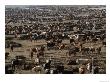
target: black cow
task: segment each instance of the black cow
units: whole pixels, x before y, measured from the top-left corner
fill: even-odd
[[[94,43],[98,41],[98,38],[94,38],[93,37],[92,42],[94,42]]]
[[[74,39],[70,39],[70,43],[75,42],[75,40]]]
[[[102,42],[102,43],[105,47],[106,43],[106,42]]]
[[[90,48],[90,50],[93,54],[95,52],[95,48]]]
[[[77,51],[78,52],[81,50],[77,47],[72,47],[74,48],[69,49],[69,55],[74,54],[75,56]]]
[[[64,66],[60,65],[62,66],[58,65],[57,65],[56,69],[58,73],[63,73],[64,69]]]
[[[62,43],[62,39],[59,39],[55,42],[57,42],[57,44]]]
[[[82,54],[86,54],[84,53],[88,54],[90,50],[87,46],[87,48],[85,47],[83,47],[81,51],[82,51]]]
[[[53,48],[55,45],[55,43],[53,42],[47,42],[47,49]]]
[[[78,67],[74,67],[72,71],[74,72],[72,73],[78,73],[79,72],[79,68]]]
[[[68,64],[69,65],[77,65],[77,64],[76,60],[70,60]]]
[[[44,69],[50,69],[51,65],[51,60],[47,60],[49,61],[46,63],[45,62]]]
[[[94,69],[94,74],[98,74],[99,73],[99,69],[97,65]]]
[[[14,71],[16,66],[19,67],[23,66],[25,63],[25,61],[26,57],[22,56],[16,56],[15,58],[17,59],[12,60],[12,68]]]
[[[5,58],[6,60],[9,56],[9,52],[6,52],[5,54]]]
[[[96,49],[98,54],[101,54],[101,47],[99,47]]]
[[[14,71],[16,70],[13,70],[11,64],[7,64],[9,65],[5,65],[5,74],[14,74]]]

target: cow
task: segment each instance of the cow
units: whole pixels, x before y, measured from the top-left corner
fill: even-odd
[[[40,56],[44,56],[44,51],[40,50],[38,50],[37,55],[38,59]]]
[[[102,42],[102,45],[106,46],[106,42]]]
[[[90,73],[92,70],[92,63],[87,63],[86,66],[87,71]]]
[[[95,67],[94,68],[94,74],[98,74],[99,72],[99,67],[97,66]]]
[[[33,52],[37,53],[38,52],[38,48],[31,48],[31,52]]]
[[[19,60],[17,59],[13,60],[12,59],[11,65],[12,63],[12,69],[15,70],[17,65],[17,68],[20,64]]]
[[[50,70],[51,64],[51,60],[46,60],[46,64],[45,62],[44,67],[45,70],[48,69]]]
[[[96,43],[99,39],[100,38],[94,38],[93,37],[92,42]]]
[[[34,61],[35,64],[38,65],[40,64],[40,61],[38,57],[36,57]]]
[[[59,47],[60,50],[65,48],[65,45],[63,44],[62,43]]]
[[[8,74],[14,74],[15,70],[12,69],[12,65],[10,64],[6,65],[5,66],[5,73]]]
[[[79,68],[78,67],[74,67],[72,71],[72,72],[76,74],[77,73],[79,72]]]
[[[6,60],[9,56],[9,52],[6,52],[5,54],[5,58]]]
[[[30,55],[31,59],[33,59],[33,52],[32,50]]]
[[[33,55],[34,53],[38,56],[36,57],[43,56],[44,56],[44,53],[45,47],[43,46],[42,45],[40,49],[36,48],[32,48],[31,51],[31,55]]]
[[[41,74],[42,68],[40,65],[36,65],[36,66],[32,68],[32,71],[36,73]]]
[[[62,39],[58,39],[56,40],[57,44],[62,43]]]
[[[41,51],[44,51],[45,50],[45,46],[42,45],[40,48]]]
[[[63,73],[64,69],[64,66],[62,65],[58,65],[57,64],[56,69],[58,73]]]
[[[13,44],[10,44],[10,50],[12,53],[14,48]]]
[[[50,74],[58,74],[58,70],[54,69],[55,70],[51,69],[50,72]]]
[[[55,42],[52,42],[48,41],[47,43],[47,47],[48,51],[49,49],[54,47],[55,46]]]
[[[74,42],[76,41],[72,38],[70,38],[70,45],[73,41]]]
[[[101,47],[99,47],[96,49],[98,54],[101,54]]]
[[[95,52],[95,48],[91,47],[89,48],[91,53],[94,53]]]
[[[70,51],[68,52],[69,56],[72,54],[76,55],[76,53],[80,51],[80,48],[78,47],[73,46],[75,47],[71,48],[67,51]]]
[[[81,52],[82,50],[82,54],[89,54],[90,49],[87,47],[82,47]]]
[[[78,64],[76,60],[70,60],[68,63],[68,65],[77,65]]]
[[[15,70],[17,66],[18,69],[25,65],[25,63],[26,57],[22,56],[16,56],[15,58],[17,59],[12,60],[11,65],[12,63],[12,69]]]
[[[85,74],[86,70],[85,71],[85,66],[83,65],[79,67],[79,74]]]

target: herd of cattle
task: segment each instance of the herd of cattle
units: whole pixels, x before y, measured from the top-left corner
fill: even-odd
[[[98,7],[91,9],[95,6],[88,7],[86,6],[79,8],[81,7],[63,6],[36,6],[38,7],[31,6],[28,8],[6,8],[6,20],[5,27],[6,25],[5,32],[5,48],[10,50],[5,52],[5,73],[8,74],[13,74],[17,72],[15,71],[19,71],[19,73],[21,73],[25,70],[30,71],[30,73],[45,74],[105,74],[106,72],[106,50],[105,52],[106,44],[106,16],[105,9]],[[30,54],[28,58],[24,55],[16,55],[15,57],[11,58],[11,54],[13,53],[15,48],[23,48],[24,44],[23,44],[17,41],[29,41],[32,43],[38,43],[38,41],[42,41],[43,39],[45,42],[38,46],[38,45],[31,46],[31,50],[29,47],[28,49],[29,54]],[[87,16],[83,16],[83,14],[88,14]],[[41,20],[43,21],[37,21],[39,20],[37,19]],[[28,14],[25,13],[27,12]]]

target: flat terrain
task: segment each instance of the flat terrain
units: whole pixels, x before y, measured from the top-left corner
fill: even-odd
[[[70,56],[70,57],[66,54],[68,51],[67,49],[57,50],[53,49],[49,50],[48,51],[46,47],[45,49],[45,54],[43,58],[41,58],[44,63],[46,60],[47,59],[52,59],[53,62],[52,62],[54,66],[54,63],[59,62],[65,63],[66,64],[68,60],[74,59],[78,58],[76,59],[90,59],[92,57],[99,57],[99,59],[105,60],[106,58],[106,48],[103,46],[101,49],[102,54],[100,55],[93,54],[87,55],[81,55],[80,53],[76,53],[78,54],[74,56],[75,55]],[[6,52],[9,52],[11,53],[10,54],[8,59],[6,59],[6,63],[11,62],[10,60],[15,58],[15,56],[21,55],[25,56],[28,60],[31,60],[30,55],[30,49],[34,47],[35,47],[39,48],[41,45],[45,45],[46,46],[46,41],[42,39],[43,40],[39,40],[35,42],[36,41],[32,41],[32,42],[28,40],[18,40],[16,39],[12,40],[12,41],[22,44],[22,47],[14,48],[14,50],[15,51],[11,52],[10,51],[10,48],[6,48]],[[99,43],[87,43],[83,44],[83,46],[87,47],[94,46],[92,47],[97,47],[102,45],[101,42],[97,42]],[[26,71],[28,70],[16,70],[16,73],[25,74],[32,74],[35,73],[30,70]],[[65,43],[69,45],[69,40],[63,40],[63,43]],[[33,61],[37,56],[34,54]]]

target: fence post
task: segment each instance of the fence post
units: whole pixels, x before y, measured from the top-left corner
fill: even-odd
[[[92,74],[94,74],[94,58],[92,56]]]

